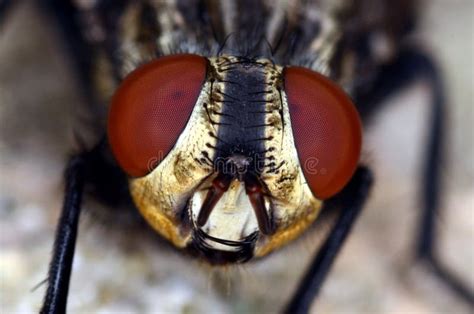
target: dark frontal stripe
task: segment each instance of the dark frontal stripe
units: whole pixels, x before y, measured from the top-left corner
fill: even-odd
[[[226,73],[225,80],[234,83],[227,83],[224,91],[219,128],[218,129],[218,138],[216,158],[225,158],[237,154],[247,156],[252,158],[254,165],[260,160],[261,154],[264,150],[265,124],[265,113],[266,102],[265,97],[266,83],[264,70],[262,66],[251,61],[245,61],[240,59],[244,63],[230,64],[224,67],[229,69]]]

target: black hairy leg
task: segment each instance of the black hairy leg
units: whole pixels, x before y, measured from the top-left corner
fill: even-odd
[[[378,110],[377,105],[390,96],[403,88],[408,86],[416,80],[423,80],[428,83],[431,100],[428,135],[421,175],[420,204],[421,209],[418,236],[416,240],[416,258],[425,265],[449,287],[457,295],[468,303],[474,306],[474,295],[464,283],[447,269],[440,260],[437,249],[438,238],[437,223],[440,212],[441,187],[442,179],[440,174],[444,157],[446,102],[445,104],[444,88],[441,75],[434,62],[427,56],[415,48],[407,48],[401,52],[395,60],[389,65],[382,67],[371,89],[355,95],[355,101],[359,106],[363,117],[370,117],[374,110]]]
[[[78,155],[71,158],[66,169],[66,182],[64,203],[56,232],[52,259],[50,264],[47,285],[48,285],[41,313],[65,313],[66,309],[68,291],[72,265],[75,248],[79,218],[81,210],[82,197],[85,179],[85,157],[82,155]]]
[[[74,156],[70,159],[65,172],[65,196],[61,215],[57,226],[53,251],[47,281],[47,289],[41,313],[65,313],[67,302],[69,285],[77,235],[83,195],[87,193],[100,202],[108,206],[117,208],[122,206],[133,208],[125,175],[121,172],[110,158],[106,142],[103,140],[91,150],[85,151]]]
[[[341,208],[341,213],[335,224],[321,248],[315,256],[311,264],[307,270],[296,291],[292,297],[285,310],[286,313],[307,313],[318,294],[322,285],[346,239],[350,231],[357,219],[361,211],[368,196],[373,180],[371,171],[367,167],[360,166],[356,171],[348,185],[334,198]]]

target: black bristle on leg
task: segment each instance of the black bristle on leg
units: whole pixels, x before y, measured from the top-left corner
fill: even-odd
[[[340,251],[352,227],[356,221],[363,207],[369,193],[373,180],[371,171],[367,168],[363,167],[359,167],[350,182],[340,194],[342,201],[341,205],[342,207],[341,213],[334,226],[323,245],[314,258],[312,262],[299,285],[297,290],[285,309],[285,313],[307,313],[309,310],[313,301],[317,296],[324,281],[332,266],[337,255]]]
[[[138,212],[131,210],[131,216],[128,211],[134,208],[128,189],[127,177],[118,167],[111,156],[106,139],[102,138],[91,150],[83,146],[83,151],[70,159],[65,172],[65,196],[61,215],[59,219],[56,231],[54,247],[47,280],[48,285],[41,313],[64,313],[66,309],[71,272],[78,229],[79,217],[82,211],[81,207],[83,194],[101,204],[113,208],[115,218],[121,209],[127,209],[127,215],[127,219],[140,223]]]
[[[64,203],[56,232],[52,259],[50,264],[47,284],[48,284],[43,306],[39,313],[65,313],[70,279],[76,241],[78,224],[81,208],[82,197],[85,180],[85,159],[83,155],[78,155],[71,158],[66,169],[66,182]]]

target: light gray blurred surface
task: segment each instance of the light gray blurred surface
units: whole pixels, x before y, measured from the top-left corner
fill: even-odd
[[[1,313],[29,313],[39,310],[45,286],[32,292],[31,288],[46,277],[55,226],[62,199],[62,171],[67,155],[73,146],[71,121],[74,109],[82,105],[81,95],[72,77],[67,58],[61,51],[56,31],[27,0],[14,9],[0,32],[0,307]],[[319,313],[467,313],[469,309],[457,299],[424,269],[411,263],[414,236],[416,232],[418,175],[425,134],[425,118],[428,112],[426,89],[421,83],[393,98],[388,109],[380,113],[373,126],[366,130],[366,141],[363,159],[375,169],[377,182],[368,205],[330,275],[318,302]],[[185,258],[172,250],[150,244],[146,237],[117,230],[86,217],[81,224],[70,292],[69,309],[71,313],[98,312],[102,313],[207,312],[272,312],[278,309],[289,296],[314,250],[314,236],[310,235],[278,253],[250,265],[217,270]],[[448,159],[444,170],[445,188],[444,216],[440,228],[443,259],[474,289],[474,187],[473,26],[474,6],[471,0],[436,0],[429,3],[420,36],[443,70],[448,89],[449,110]]]

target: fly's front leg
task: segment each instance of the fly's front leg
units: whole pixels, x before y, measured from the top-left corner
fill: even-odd
[[[320,289],[337,255],[341,249],[352,227],[356,221],[363,207],[369,193],[373,180],[371,171],[367,168],[363,167],[359,167],[349,183],[343,191],[338,196],[341,200],[342,209],[341,214],[325,242],[314,258],[298,288],[287,307],[284,313],[307,313],[313,301],[317,296]]]
[[[41,313],[65,313],[67,303],[69,283],[70,279],[78,228],[79,217],[81,212],[81,204],[84,188],[87,187],[87,193],[101,203],[114,208],[114,214],[122,207],[131,208],[131,199],[128,191],[127,178],[110,157],[109,149],[104,138],[92,149],[79,154],[71,158],[65,172],[66,182],[64,203],[56,231],[55,242],[47,280],[48,286]],[[127,218],[135,218],[135,216],[127,216]]]
[[[50,265],[47,282],[48,285],[43,306],[40,313],[65,313],[72,265],[74,255],[82,197],[85,180],[85,157],[82,155],[77,155],[70,159],[69,163],[66,170],[66,182],[64,203],[56,232],[52,259]]]
[[[416,246],[416,257],[427,266],[460,297],[474,306],[474,295],[461,280],[450,273],[439,260],[436,249],[436,245],[438,240],[436,231],[437,217],[439,213],[441,180],[440,173],[443,158],[445,138],[445,107],[444,88],[440,73],[431,59],[415,49],[406,49],[400,53],[394,62],[382,68],[371,90],[363,94],[355,95],[356,103],[361,106],[362,113],[368,115],[375,109],[378,104],[391,95],[418,79],[423,79],[429,84],[431,96],[431,102],[429,121],[429,132],[422,170],[421,192],[420,197],[421,211],[418,236]]]

